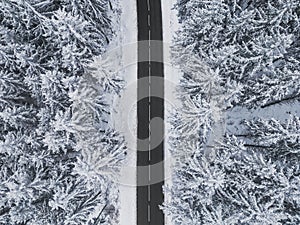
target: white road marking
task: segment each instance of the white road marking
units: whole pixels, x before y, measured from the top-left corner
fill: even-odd
[[[148,203],[149,205],[151,198],[150,200],[151,194],[150,189],[151,191],[150,185],[148,185]]]
[[[148,25],[150,28],[150,20],[151,22],[150,18],[150,14],[148,12]]]
[[[148,221],[149,223],[151,219],[150,216],[150,205],[148,205]]]
[[[150,166],[151,158],[151,127],[150,123],[151,119],[151,39],[151,27],[150,20],[151,22],[150,13],[150,0],[147,0],[148,8],[148,52],[149,53],[148,58],[148,67],[149,65],[148,72],[149,72],[148,77],[148,82],[149,84],[148,89],[149,109],[149,137],[148,156],[149,163],[148,168],[148,177],[149,181],[148,186],[148,221],[150,224],[151,218],[150,210],[151,204],[150,206],[151,198],[151,174],[151,164]]]
[[[148,110],[149,110],[148,114],[149,128],[149,138],[148,155],[149,162],[150,164],[151,156],[150,152],[151,148],[151,127],[150,123],[151,119],[151,66],[150,68],[151,62],[151,58],[150,60],[151,54],[150,49],[151,45],[150,38],[151,31],[149,26],[149,34],[148,32],[149,37],[148,46],[148,67],[149,65],[148,74],[148,85],[149,83],[148,90],[148,101],[149,105]]]
[[[151,166],[149,163],[148,168],[148,173],[149,185],[150,187],[151,177]]]
[[[147,6],[149,12],[150,10],[150,0],[147,0]]]

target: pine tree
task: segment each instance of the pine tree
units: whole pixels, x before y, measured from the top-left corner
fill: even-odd
[[[175,38],[176,45],[189,49],[200,57],[202,61],[214,70],[218,69],[222,79],[225,89],[228,81],[240,83],[245,87],[240,91],[240,101],[234,104],[244,105],[248,107],[262,106],[262,107],[288,100],[297,100],[299,95],[299,83],[296,78],[299,76],[299,59],[298,55],[299,49],[298,43],[299,23],[299,5],[296,0],[284,1],[264,1],[264,2],[241,0],[229,1],[224,0],[204,1],[180,1],[177,5],[180,21],[182,25]]]
[[[249,145],[253,144],[265,151],[273,158],[276,157],[287,157],[291,160],[294,156],[298,161],[299,159],[300,143],[299,139],[300,117],[293,115],[290,118],[283,122],[278,120],[272,119],[268,120],[262,119],[255,119],[250,121],[246,121],[242,122],[246,125],[246,133],[241,136],[245,136],[249,141]]]
[[[0,224],[35,224],[115,224],[118,219],[118,188],[113,179],[117,174],[126,151],[124,139],[110,124],[111,102],[111,93],[106,94],[105,85],[111,90],[117,87],[120,93],[123,81],[120,77],[114,84],[100,80],[92,85],[88,84],[92,72],[90,68],[93,61],[105,52],[116,31],[112,23],[112,19],[118,19],[119,10],[108,0],[75,1],[71,0],[38,1],[32,0],[0,0],[0,150]]]
[[[299,100],[299,58],[297,54],[299,50],[299,7],[296,1],[263,1],[237,0],[233,1],[219,0],[207,1],[181,0],[176,3],[179,21],[181,25],[174,38],[173,53],[175,64],[178,64],[183,74],[177,92],[182,105],[175,110],[169,120],[172,132],[169,141],[172,155],[177,159],[172,172],[172,187],[165,186],[165,194],[170,197],[163,207],[165,214],[176,224],[222,224],[226,225],[271,224],[300,224],[299,191],[299,166],[298,143],[299,117],[293,116],[286,121],[271,119],[255,119],[242,122],[241,127],[245,133],[235,136],[228,130],[224,130],[225,134],[209,147],[211,133],[226,110],[236,106],[254,108],[258,106],[262,108],[292,100]]]
[[[246,146],[244,142],[233,136],[227,136],[221,146],[215,149],[216,155],[213,162],[208,161],[201,152],[194,156],[182,166],[176,168],[176,175],[173,182],[171,190],[166,189],[166,192],[171,192],[172,198],[171,203],[164,206],[165,213],[171,217],[172,221],[176,224],[255,224],[295,224],[299,223],[299,203],[298,199],[299,189],[299,180],[297,175],[299,171],[299,164],[278,160],[273,160],[256,148]]]

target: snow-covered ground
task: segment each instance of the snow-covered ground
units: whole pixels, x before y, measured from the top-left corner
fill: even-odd
[[[121,71],[126,83],[126,86],[119,102],[116,102],[115,126],[120,130],[125,137],[128,149],[127,152],[127,156],[122,169],[121,168],[120,187],[120,225],[132,225],[136,224],[136,173],[135,171],[136,159],[136,104],[135,99],[137,99],[136,93],[137,57],[137,25],[136,0],[121,0],[121,4],[122,14],[121,19],[120,42],[118,47],[120,48],[122,56],[122,66]]]
[[[227,132],[234,134],[242,134],[243,132],[243,127],[241,127],[240,122],[243,120],[251,120],[255,118],[259,118],[268,119],[273,118],[277,120],[284,121],[284,120],[289,118],[291,114],[294,115],[300,116],[300,105],[298,104],[285,103],[283,104],[278,104],[270,106],[271,107],[252,109],[250,110],[243,107],[236,107],[230,110],[227,114],[226,120],[227,126]]]
[[[178,28],[178,23],[177,19],[176,10],[172,9],[177,0],[162,0],[162,12],[163,30],[164,52],[164,64],[165,86],[165,121],[169,118],[170,114],[174,108],[174,106],[178,106],[179,102],[175,95],[175,88],[179,82],[180,76],[180,72],[172,63],[170,52],[170,48],[172,44],[172,39],[175,32]],[[171,154],[169,150],[168,137],[169,124],[165,123],[165,137],[164,141],[165,151],[165,186],[171,189],[172,183],[172,163]],[[165,224],[170,225],[172,224],[171,220],[165,215]],[[170,201],[171,196],[165,194],[165,205]]]

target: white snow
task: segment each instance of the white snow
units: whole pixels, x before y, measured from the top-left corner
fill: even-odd
[[[235,107],[227,112],[226,121],[226,131],[232,134],[243,134],[244,130],[244,127],[240,124],[242,120],[251,120],[255,118],[269,119],[273,118],[282,121],[284,121],[289,118],[291,114],[298,116],[300,116],[300,105],[296,103],[285,103],[281,104],[278,104],[267,107],[263,109],[262,108],[252,109],[250,110],[244,107]]]
[[[137,23],[136,0],[121,0],[121,7],[122,11],[121,20],[121,27],[120,38],[122,58],[122,75],[125,79],[126,85],[125,91],[121,94],[121,98],[117,104],[117,112],[115,116],[116,120],[115,126],[120,130],[125,137],[128,149],[127,154],[128,152],[123,168],[121,169],[120,186],[120,225],[132,225],[136,224],[136,171],[135,167],[136,163],[136,128],[137,124],[136,119],[136,102],[137,96],[136,97],[137,60]]]
[[[177,106],[181,103],[176,99],[175,92],[175,87],[178,85],[181,74],[179,70],[172,64],[172,60],[170,56],[170,47],[172,44],[172,39],[174,34],[178,29],[178,23],[177,19],[176,10],[172,10],[173,7],[177,0],[162,0],[162,12],[163,30],[164,52],[164,64],[165,86],[165,121],[169,116],[171,111],[174,110],[174,106]],[[164,143],[165,149],[164,156],[165,154],[165,186],[171,188],[172,184],[172,162],[171,155],[169,150],[168,137],[169,124],[165,123],[165,139]],[[169,217],[165,216],[165,225],[173,225]],[[165,204],[169,204],[167,203],[170,202],[171,196],[165,194]]]

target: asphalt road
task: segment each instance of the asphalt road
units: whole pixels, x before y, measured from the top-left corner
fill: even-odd
[[[138,139],[148,139],[147,146],[138,141],[137,146],[137,181],[138,185],[137,190],[137,225],[164,225],[164,217],[163,212],[158,208],[163,202],[163,196],[162,187],[164,183],[162,178],[159,182],[156,182],[157,177],[164,178],[164,169],[163,165],[164,149],[163,141],[158,145],[153,141],[160,138],[163,140],[164,131],[163,119],[155,126],[150,126],[149,122],[155,117],[164,118],[164,100],[161,98],[153,97],[153,95],[159,96],[163,96],[164,90],[164,84],[163,79],[157,80],[152,77],[164,78],[163,69],[163,48],[158,44],[154,44],[149,40],[158,40],[162,41],[162,29],[161,0],[137,0],[138,36],[138,41],[146,41],[138,44],[138,100],[148,92],[149,97],[139,100],[137,106],[137,117],[138,122],[137,133]],[[155,54],[156,60],[150,61]],[[145,176],[149,180],[145,184]],[[143,179],[143,186],[139,185]],[[144,151],[138,151],[142,149]]]

